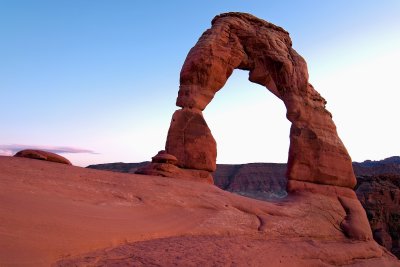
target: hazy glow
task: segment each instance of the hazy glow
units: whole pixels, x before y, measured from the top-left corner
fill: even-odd
[[[400,135],[400,127],[397,122],[400,111],[399,103],[400,95],[399,77],[400,63],[400,39],[393,40],[390,45],[383,47],[376,46],[363,52],[364,57],[358,61],[346,63],[333,67],[319,76],[314,83],[318,89],[328,100],[328,108],[333,114],[340,136],[348,149],[353,160],[361,161],[367,159],[381,159],[393,155],[400,155],[400,143],[398,139]]]
[[[283,102],[265,88],[261,86],[248,81],[248,72],[236,70],[225,85],[220,91],[206,109],[204,115],[210,127],[217,142],[218,156],[218,163],[225,163],[262,162],[286,162],[289,145],[289,135],[290,123],[286,118],[286,109]]]
[[[210,24],[212,18],[221,12],[238,11],[251,13],[283,27],[290,32],[294,47],[308,62],[311,83],[328,101],[327,109],[332,112],[339,134],[354,160],[377,159],[400,154],[398,117],[400,44],[400,1],[347,0],[327,1],[292,1],[286,0],[271,2],[263,0],[245,1],[220,0],[188,1],[121,1],[18,1],[0,1],[0,97],[2,101],[0,107],[0,154],[14,154],[9,144],[23,144],[27,147],[77,147],[89,152],[65,154],[74,164],[85,166],[89,164],[112,162],[135,162],[148,160],[164,147],[171,116],[176,108],[175,102],[179,85],[179,72],[187,53]],[[285,116],[286,111],[282,102],[263,87],[250,83],[246,72],[236,71],[203,113],[218,143],[218,163],[272,162],[286,162],[289,144],[289,123]]]

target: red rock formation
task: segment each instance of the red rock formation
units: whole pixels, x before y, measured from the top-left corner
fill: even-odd
[[[225,190],[258,199],[275,201],[286,196],[287,196],[286,187],[287,181],[285,177],[286,169],[286,164],[266,163],[250,163],[248,164],[241,164],[237,165],[225,164],[217,164],[217,168],[213,175],[215,185]]]
[[[70,161],[67,159],[57,154],[45,151],[40,150],[36,150],[26,149],[28,150],[24,150],[20,151],[13,156],[17,157],[21,157],[35,159],[42,160],[59,163],[70,165],[72,165]]]
[[[325,108],[326,100],[309,84],[306,62],[292,47],[292,43],[288,33],[283,29],[249,14],[239,13],[226,13],[215,17],[212,22],[212,27],[203,33],[196,45],[191,49],[183,65],[180,76],[180,87],[176,104],[183,109],[175,111],[168,134],[166,145],[166,152],[177,157],[179,167],[186,169],[195,169],[213,172],[216,167],[216,144],[201,113],[211,101],[216,93],[222,88],[234,69],[249,70],[249,80],[264,86],[285,103],[287,110],[287,119],[292,122],[290,135],[287,179],[353,188],[356,183],[349,155],[337,134],[335,125],[330,114]]]
[[[400,259],[400,175],[391,175],[363,176],[358,177],[358,185],[356,193],[361,203],[366,210],[373,233],[374,239],[380,244],[390,250]]]
[[[164,150],[160,150],[157,155],[153,157],[152,158],[152,162],[157,163],[165,163],[175,165],[179,162],[178,161],[176,157],[165,152],[167,151]]]
[[[358,181],[356,192],[358,198],[366,211],[374,239],[381,245],[385,247],[400,259],[400,157],[392,157],[379,161],[366,161],[361,163],[353,162],[353,167]],[[285,188],[287,183],[285,176],[287,165],[274,163],[252,163],[236,165],[217,164],[217,169],[213,174],[215,185],[222,189],[242,195],[258,199],[277,202],[283,197],[287,195]],[[298,181],[290,180],[289,185],[291,191],[308,191],[314,194],[318,193],[325,195],[337,195],[336,192],[341,191],[341,196],[346,195],[346,192],[352,194],[350,189],[325,185],[320,185]],[[112,163],[108,164],[94,165],[88,167],[104,170],[110,170],[118,172],[132,172],[145,163]],[[344,223],[342,227],[346,227]]]
[[[308,82],[308,74],[306,62],[292,47],[292,43],[288,33],[283,29],[249,14],[241,13],[226,13],[215,17],[212,22],[212,27],[202,34],[197,43],[190,51],[185,61],[180,74],[180,85],[176,105],[182,108],[174,113],[166,141],[166,153],[174,156],[178,159],[176,165],[172,164],[154,162],[144,168],[138,169],[136,173],[143,174],[186,178],[186,179],[209,182],[208,174],[216,170],[216,143],[204,118],[202,112],[212,100],[214,96],[224,85],[234,69],[249,70],[249,80],[264,86],[284,102],[287,109],[287,118],[291,123],[287,176],[288,180],[287,190],[295,195],[309,194],[328,195],[335,199],[335,205],[339,205],[346,215],[340,224],[342,230],[350,239],[365,240],[373,239],[365,212],[352,189],[356,183],[351,160],[346,149],[338,136],[331,114],[325,108],[326,101]]]
[[[204,119],[201,111],[194,109],[181,109],[183,110],[178,110],[174,113],[168,133],[168,138],[166,144],[166,151],[178,158],[178,166],[183,168],[203,170],[211,172],[215,171],[216,167],[216,143],[206,122]]]
[[[153,162],[144,166],[139,168],[134,172],[137,174],[149,175],[167,177],[171,177],[185,180],[189,180],[193,181],[202,182],[213,184],[213,178],[210,172],[201,170],[193,169],[182,169],[172,164],[166,163],[161,163]]]
[[[166,177],[172,177],[187,180],[191,180],[213,184],[213,179],[210,172],[202,170],[194,169],[182,169],[176,166],[178,162],[177,158],[163,150],[160,150],[156,156],[152,157],[152,162],[136,169],[134,173],[139,174],[159,176]]]
[[[386,250],[374,241],[357,237],[349,238],[349,233],[363,235],[362,228],[353,228],[359,217],[353,208],[357,206],[350,194],[355,192],[347,188],[341,188],[349,193],[347,203],[340,203],[340,194],[322,194],[303,191],[291,194],[279,203],[254,200],[224,191],[210,184],[174,179],[167,179],[157,176],[145,176],[132,174],[114,173],[16,157],[0,157],[0,266],[372,266],[400,266],[400,262]],[[348,227],[348,232],[341,231],[341,225]],[[346,211],[342,205],[351,207]]]

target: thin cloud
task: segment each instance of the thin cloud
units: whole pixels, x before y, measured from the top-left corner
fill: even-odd
[[[12,156],[14,154],[12,150],[6,149],[4,149],[0,148],[0,155],[5,156]]]
[[[78,153],[99,154],[91,150],[81,148],[62,146],[40,146],[28,145],[12,144],[10,145],[0,145],[0,155],[7,156],[11,156],[18,152],[19,151],[26,149],[33,149],[46,151],[59,154],[70,153],[74,153],[74,154]]]

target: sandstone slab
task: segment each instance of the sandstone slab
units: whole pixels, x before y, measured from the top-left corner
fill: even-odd
[[[72,163],[67,159],[66,158],[54,153],[40,150],[27,149],[18,152],[13,156],[17,157],[21,157],[33,159],[42,160],[59,163],[70,165],[72,165]]]
[[[400,266],[400,261],[372,240],[359,240],[347,237],[340,226],[348,215],[337,197],[307,192],[292,194],[279,202],[273,203],[246,198],[222,190],[212,185],[179,179],[108,172],[15,157],[0,157],[0,230],[0,266],[48,266],[52,264],[56,266],[148,266],[157,265],[166,266],[176,265],[193,266],[247,266],[252,264],[258,266]]]

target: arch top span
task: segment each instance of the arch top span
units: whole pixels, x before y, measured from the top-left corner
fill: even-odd
[[[248,14],[242,13],[225,13],[213,18],[212,27],[202,34],[197,43],[190,51],[183,65],[180,75],[180,86],[176,106],[194,108],[202,110],[210,103],[214,96],[224,85],[234,69],[249,70],[249,80],[266,87],[279,98],[285,101],[285,96],[288,92],[302,94],[313,89],[307,90],[308,82],[308,76],[306,62],[292,47],[292,42],[288,33],[282,28]],[[322,107],[325,103],[324,99],[313,91],[315,100]]]
[[[287,178],[289,179],[289,189],[298,186],[297,181],[339,186],[353,188],[356,183],[349,154],[338,136],[331,114],[325,109],[326,101],[309,83],[307,65],[304,59],[293,49],[289,33],[282,28],[249,14],[235,12],[220,14],[213,19],[211,28],[205,31],[196,44],[189,52],[180,73],[180,85],[176,105],[182,108],[174,113],[168,134],[166,145],[166,153],[177,157],[177,167],[187,170],[215,171],[216,165],[216,143],[203,117],[202,112],[212,100],[214,96],[224,85],[234,69],[248,70],[250,81],[264,86],[285,103],[287,111],[286,117],[291,123]]]

